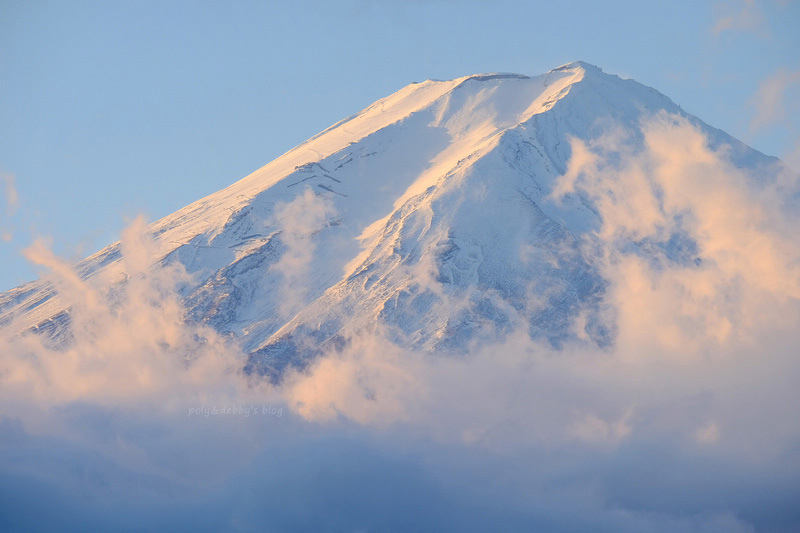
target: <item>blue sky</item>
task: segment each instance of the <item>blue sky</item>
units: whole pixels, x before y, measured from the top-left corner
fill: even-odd
[[[76,260],[117,239],[119,231],[140,212],[155,220],[239,179],[331,124],[414,81],[453,78],[477,72],[500,71],[538,74],[577,58],[657,88],[693,114],[769,154],[782,157],[796,169],[800,167],[800,1],[645,2],[361,1],[331,2],[0,2],[0,259],[0,291],[37,277],[20,253],[37,237],[48,237],[57,253]]]

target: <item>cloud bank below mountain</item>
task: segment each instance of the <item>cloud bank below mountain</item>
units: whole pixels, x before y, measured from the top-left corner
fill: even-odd
[[[40,244],[27,251],[30,260],[43,266],[60,294],[71,304],[72,338],[66,349],[53,350],[38,336],[0,336],[0,472],[0,528],[160,528],[308,530],[405,530],[409,529],[611,531],[789,531],[799,526],[800,424],[795,412],[800,386],[800,330],[800,250],[794,234],[798,227],[797,178],[780,168],[756,176],[732,164],[725,149],[712,149],[700,131],[683,118],[662,114],[646,119],[635,132],[613,124],[594,140],[573,139],[567,171],[556,184],[551,198],[580,194],[597,211],[599,223],[587,237],[603,253],[596,259],[608,286],[601,309],[616,331],[614,344],[601,350],[579,337],[559,348],[530,338],[522,320],[512,319],[512,333],[463,357],[437,356],[396,346],[381,329],[344,331],[348,341],[274,387],[240,371],[246,357],[230,341],[202,324],[186,323],[178,292],[189,276],[180,265],[156,266],[146,224],[138,219],[122,237],[127,284],[108,287],[84,280]],[[300,287],[310,220],[325,219],[331,208],[305,195],[279,210],[280,221],[298,220],[290,251],[275,272]],[[442,306],[461,306],[464,300],[443,298]],[[574,329],[580,334],[583,316],[576,314]]]

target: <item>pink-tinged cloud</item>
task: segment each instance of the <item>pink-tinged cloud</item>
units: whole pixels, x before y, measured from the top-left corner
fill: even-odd
[[[714,7],[714,14],[713,25],[711,31],[713,35],[717,37],[726,32],[740,32],[749,33],[763,37],[769,35],[769,30],[766,19],[754,0],[734,0],[716,4]]]
[[[800,248],[788,228],[797,223],[797,215],[782,209],[786,184],[747,175],[726,160],[724,151],[712,151],[700,131],[683,118],[660,114],[642,125],[643,147],[615,131],[588,142],[572,139],[573,158],[555,190],[556,196],[578,190],[593,200],[603,221],[596,233],[605,243],[609,259],[605,271],[614,288],[610,295],[619,320],[621,344],[630,343],[630,355],[659,348],[674,357],[689,357],[706,353],[726,353],[719,347],[751,342],[753,333],[778,324],[789,327],[798,320],[797,303],[800,299]],[[619,242],[664,242],[679,234],[698,247],[696,263],[655,265],[645,256],[616,249]],[[797,190],[797,182],[788,187]]]
[[[15,176],[10,173],[2,173],[0,176],[4,184],[5,202],[9,214],[13,214],[18,205],[19,197],[15,184]]]
[[[5,199],[5,210],[6,220],[0,220],[0,240],[10,243],[13,239],[13,234],[11,228],[3,227],[8,223],[8,219],[14,215],[17,209],[19,202],[19,197],[15,183],[15,176],[10,173],[0,173],[0,180],[3,184],[3,191]]]
[[[787,104],[798,110],[797,98],[800,94],[800,70],[780,69],[772,75],[761,81],[756,93],[751,100],[751,104],[755,110],[749,126],[753,132],[767,127],[787,122]]]
[[[140,216],[122,234],[120,263],[112,279],[82,278],[70,263],[57,257],[41,239],[24,251],[28,260],[44,269],[43,281],[51,284],[66,309],[71,337],[60,347],[52,347],[40,336],[16,332],[11,326],[0,329],[0,368],[5,408],[0,409],[0,416],[15,413],[23,396],[28,406],[53,406],[78,401],[112,404],[148,403],[168,395],[183,395],[199,386],[204,396],[213,395],[214,383],[224,380],[226,388],[237,382],[224,377],[236,371],[238,353],[213,331],[201,325],[187,325],[176,287],[189,277],[181,265],[160,266],[157,262],[147,224]]]

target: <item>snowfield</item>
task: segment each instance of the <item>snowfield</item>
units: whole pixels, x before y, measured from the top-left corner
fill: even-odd
[[[286,364],[298,365],[343,339],[340,332],[385,326],[398,344],[428,351],[463,352],[482,339],[499,340],[522,320],[533,339],[546,338],[553,346],[581,337],[603,348],[613,342],[613,326],[597,313],[607,284],[596,268],[593,232],[602,222],[594,205],[580,190],[553,197],[554,183],[567,171],[571,139],[591,140],[610,127],[639,129],[641,121],[660,112],[685,116],[670,100],[648,87],[607,74],[590,65],[576,61],[534,78],[513,74],[487,74],[413,84],[325,130],[244,179],[151,225],[153,257],[162,264],[178,263],[192,276],[179,289],[189,319],[211,325],[219,334],[232,336],[251,355],[247,369],[276,376]],[[56,345],[70,342],[69,307],[48,282],[37,282],[6,293],[0,301],[0,322],[46,334]],[[124,292],[125,269],[118,242],[78,265],[80,278]],[[730,145],[737,164],[765,167],[775,162],[691,117],[715,146]],[[666,242],[684,249],[692,245],[676,235],[665,235]],[[573,332],[576,315],[583,314],[584,328]]]

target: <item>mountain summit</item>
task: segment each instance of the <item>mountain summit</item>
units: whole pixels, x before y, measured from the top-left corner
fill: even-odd
[[[567,172],[574,138],[588,142],[614,126],[639,131],[642,118],[662,113],[683,117],[702,131],[713,147],[727,145],[734,164],[751,167],[774,161],[688,115],[665,96],[644,85],[609,74],[583,62],[573,62],[535,77],[512,74],[479,74],[451,80],[414,83],[328,128],[245,178],[150,225],[152,262],[161,267],[179,266],[191,276],[177,287],[187,321],[205,324],[235,341],[249,355],[246,370],[278,379],[286,365],[302,366],[316,354],[347,342],[347,332],[380,328],[397,344],[428,352],[463,353],[487,339],[499,339],[522,324],[530,336],[557,346],[572,338],[604,348],[615,341],[615,327],[601,306],[607,283],[596,264],[601,251],[593,237],[602,220],[591,198],[573,190],[556,199],[552,194],[559,178]],[[32,282],[0,295],[0,322],[17,334],[42,334],[57,346],[71,342],[71,304],[50,281]],[[131,275],[118,242],[76,265],[80,278],[106,288],[107,298],[122,297]],[[644,250],[654,246],[676,261],[694,261],[691,244],[672,234],[660,243],[632,243]]]

